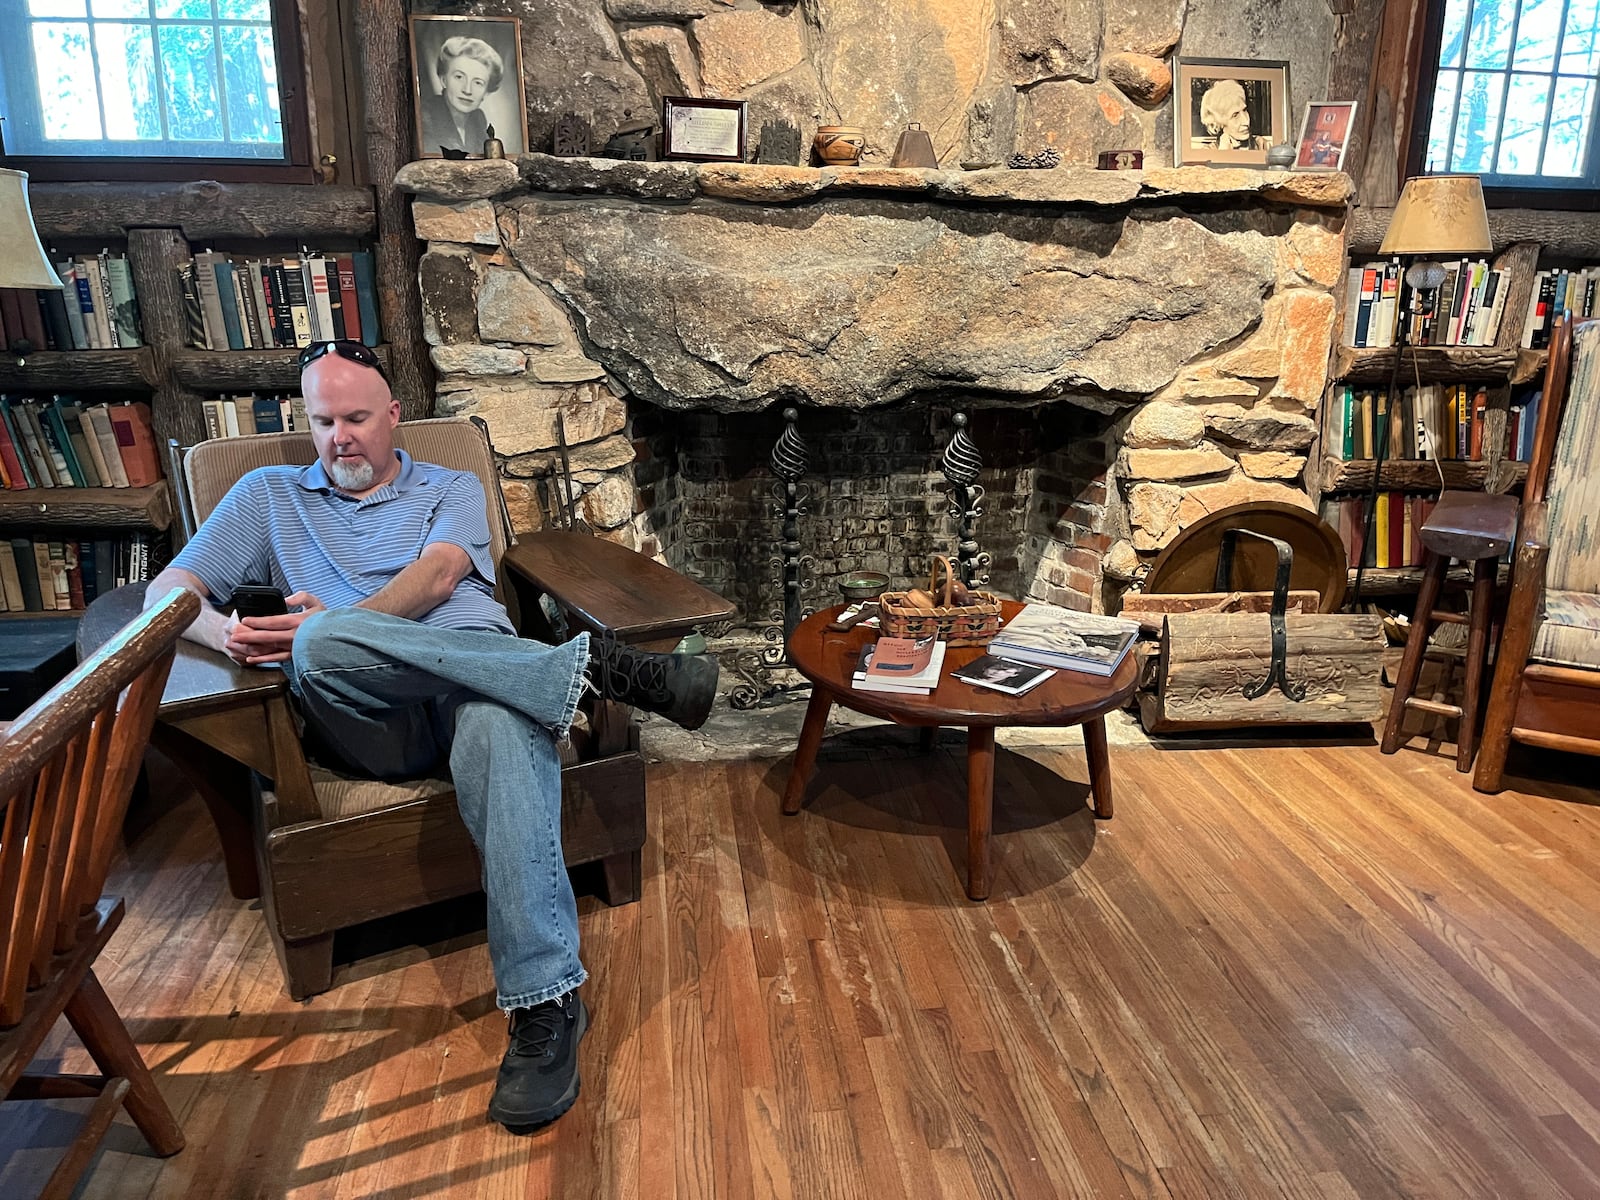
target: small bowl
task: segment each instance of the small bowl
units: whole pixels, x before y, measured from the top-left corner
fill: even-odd
[[[888,588],[889,580],[888,575],[878,572],[855,572],[838,578],[838,587],[840,592],[847,600],[867,600],[876,599]]]

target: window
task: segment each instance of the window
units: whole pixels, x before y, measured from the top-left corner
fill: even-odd
[[[294,74],[285,85],[281,64],[297,62],[275,36],[274,0],[0,0],[0,96],[5,104],[4,147],[7,156],[33,160],[67,158],[210,161],[283,164],[297,161],[295,123],[284,102],[295,99]]]
[[[1424,153],[1423,171],[1480,173],[1486,186],[1506,188],[1595,188],[1600,171],[1594,144],[1597,99],[1600,95],[1600,0],[1444,0],[1432,19],[1438,52],[1430,58],[1436,66]]]

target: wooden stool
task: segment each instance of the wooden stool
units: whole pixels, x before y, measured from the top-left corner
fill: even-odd
[[[1412,709],[1460,719],[1456,770],[1468,772],[1475,754],[1480,688],[1487,657],[1499,559],[1514,539],[1519,505],[1513,496],[1445,491],[1420,531],[1425,551],[1423,579],[1382,741],[1381,752],[1391,754],[1398,750],[1405,711]],[[1430,634],[1439,622],[1468,625],[1464,693],[1461,706],[1413,697]],[[1473,586],[1466,615],[1435,609],[1452,558],[1473,563]]]

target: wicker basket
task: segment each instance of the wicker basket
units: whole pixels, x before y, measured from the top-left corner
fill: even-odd
[[[964,605],[950,604],[953,569],[945,556],[933,556],[928,593],[939,599],[941,568],[943,576],[942,604],[930,607],[910,602],[906,592],[884,592],[879,599],[881,633],[888,636],[918,638],[933,636],[953,646],[985,645],[992,640],[999,628],[1001,607],[1000,599],[991,593],[976,591],[971,593],[974,602]]]

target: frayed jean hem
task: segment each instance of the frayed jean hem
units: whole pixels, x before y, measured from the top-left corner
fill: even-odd
[[[497,992],[496,1002],[499,1009],[508,1013],[515,1009],[532,1007],[563,996],[575,990],[586,982],[588,977],[587,973],[581,966],[577,972],[561,982],[539,990],[508,996],[502,993]]]

